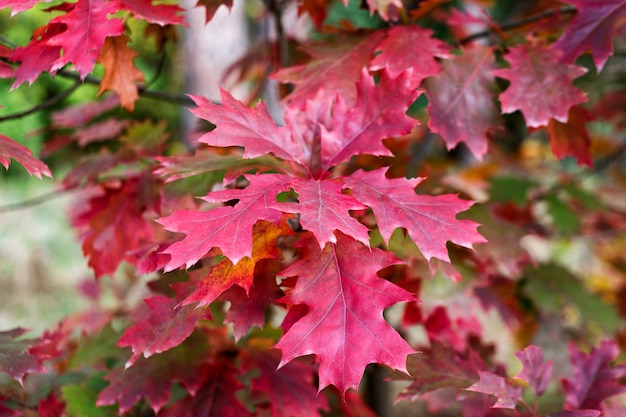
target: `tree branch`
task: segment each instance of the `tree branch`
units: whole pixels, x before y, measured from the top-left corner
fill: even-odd
[[[8,213],[35,207],[48,202],[57,198],[62,197],[66,195],[67,190],[54,190],[35,197],[27,199],[14,203],[7,204],[0,207],[0,214]]]
[[[577,8],[570,6],[565,6],[560,8],[543,12],[506,24],[501,25],[500,28],[503,31],[507,31],[515,29],[540,20],[560,14],[564,14],[577,13]],[[459,40],[459,45],[464,45],[478,39],[490,36],[492,34],[496,32],[492,29],[485,29],[487,30],[475,33]]]
[[[4,116],[0,116],[0,123],[10,120],[18,119],[29,115],[53,106],[60,102],[67,97],[80,86],[80,82],[75,82],[73,85],[61,93],[48,99],[47,100],[32,107],[24,111],[18,112]]]

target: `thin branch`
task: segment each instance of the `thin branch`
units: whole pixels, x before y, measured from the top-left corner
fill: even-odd
[[[67,190],[54,190],[35,197],[14,203],[7,204],[0,207],[0,214],[8,213],[22,210],[30,208],[35,207],[66,195]]]
[[[75,82],[73,85],[61,93],[48,99],[43,102],[36,105],[24,111],[18,112],[4,116],[0,116],[0,123],[10,120],[18,119],[29,115],[53,106],[60,102],[66,98],[81,85],[79,82]]]
[[[503,31],[507,31],[515,29],[540,20],[560,14],[564,14],[577,13],[577,8],[570,6],[565,6],[560,8],[543,12],[506,24],[501,25],[500,28]],[[488,29],[473,34],[459,40],[459,44],[464,45],[478,39],[490,36],[492,34],[496,32],[492,29]]]

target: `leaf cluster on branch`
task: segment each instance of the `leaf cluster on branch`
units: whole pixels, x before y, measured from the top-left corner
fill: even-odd
[[[625,365],[615,363],[626,345],[625,169],[623,164],[626,84],[614,75],[622,66],[626,16],[626,0],[538,0],[529,2],[420,0],[264,2],[260,19],[273,18],[278,30],[230,68],[255,94],[269,89],[268,77],[280,83],[282,115],[271,114],[263,100],[251,106],[222,88],[219,105],[200,95],[183,96],[153,89],[145,68],[137,63],[143,40],[161,55],[178,42],[177,30],[185,30],[187,12],[175,1],[131,0],[24,1],[0,0],[0,9],[10,9],[11,21],[36,12],[46,18],[23,47],[14,43],[9,29],[0,31],[0,77],[13,80],[8,95],[42,79],[42,73],[77,81],[71,88],[27,110],[10,109],[0,120],[0,163],[7,169],[12,157],[32,175],[52,177],[56,167],[35,157],[27,146],[1,133],[3,122],[50,110],[42,159],[71,154],[69,171],[59,180],[59,191],[83,190],[69,216],[95,278],[91,285],[110,287],[114,300],[105,301],[99,290],[82,290],[93,301],[89,310],[72,315],[39,337],[25,338],[21,328],[0,332],[0,372],[9,376],[0,392],[0,415],[86,416],[311,416],[368,415],[388,405],[354,393],[373,383],[370,366],[383,367],[403,388],[397,398],[436,415],[490,416],[623,416]],[[136,110],[147,99],[187,105],[208,130],[182,133],[170,127],[158,108]],[[310,40],[292,37],[286,27],[287,8],[297,8],[298,18],[309,22]],[[98,84],[98,98],[70,106],[60,105],[85,83]],[[232,9],[232,1],[198,1],[208,24],[222,5]],[[507,354],[522,363],[517,374],[502,361]],[[143,304],[131,302],[138,286],[146,296]]]

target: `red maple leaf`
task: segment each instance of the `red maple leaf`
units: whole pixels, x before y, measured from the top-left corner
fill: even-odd
[[[572,106],[587,101],[585,93],[572,84],[574,79],[581,76],[587,72],[585,68],[567,64],[560,64],[554,52],[540,44],[532,46],[525,45],[512,48],[505,56],[507,61],[511,64],[511,69],[500,69],[492,71],[494,75],[509,80],[512,84],[499,96],[503,113],[512,113],[519,109],[524,116],[527,126],[532,127],[546,126],[552,117],[562,123],[566,123],[568,119],[568,111]]]
[[[181,14],[185,10],[174,4],[153,4],[153,0],[120,0],[119,9],[128,10],[138,18],[145,20],[150,23],[158,24],[162,26],[169,25],[177,25],[182,23],[184,18]]]
[[[328,410],[328,402],[325,395],[319,395],[313,383],[314,379],[314,374],[310,366],[296,360],[290,362],[277,370],[279,359],[276,351],[266,351],[250,350],[245,352],[244,361],[244,369],[260,371],[260,374],[252,379],[251,386],[253,394],[257,393],[267,398],[267,403],[263,403],[256,408],[269,409],[272,417],[290,417],[294,416],[305,417],[321,417],[319,410]]]
[[[7,374],[22,385],[24,376],[30,373],[40,373],[46,370],[41,364],[38,359],[29,353],[28,349],[39,341],[35,339],[23,339],[19,338],[28,331],[21,328],[15,328],[10,330],[0,331],[0,372]]]
[[[228,358],[218,358],[195,370],[204,380],[202,386],[194,395],[185,397],[160,412],[159,417],[198,417],[200,411],[203,417],[246,417],[252,415],[235,395],[243,386],[236,378],[239,372]]]
[[[474,202],[463,200],[454,195],[432,196],[415,194],[414,189],[422,179],[389,179],[385,177],[384,168],[370,172],[359,171],[344,179],[346,185],[350,188],[355,199],[371,207],[374,212],[380,232],[387,242],[396,228],[401,227],[405,228],[424,256],[429,261],[433,257],[449,262],[446,242],[450,241],[465,247],[471,248],[473,243],[480,243],[486,241],[476,230],[478,225],[472,221],[456,219],[457,214],[468,209]]]
[[[61,52],[61,47],[49,43],[50,39],[66,31],[68,26],[63,23],[55,23],[52,22],[33,31],[31,42],[24,47],[18,47],[13,50],[8,59],[13,62],[20,62],[20,66],[16,68],[13,75],[17,78],[11,88],[16,88],[24,82],[32,84],[44,70],[54,75],[57,71],[53,67]]]
[[[130,252],[137,250],[146,242],[154,241],[154,227],[151,221],[144,217],[149,212],[158,211],[160,200],[159,190],[155,189],[155,185],[149,178],[145,177],[141,179],[136,178],[127,180],[121,184],[113,183],[104,183],[95,188],[95,193],[72,213],[72,224],[78,229],[84,253],[89,257],[89,264],[94,270],[97,277],[115,272],[120,263],[127,258]]]
[[[26,170],[30,175],[34,175],[41,179],[43,174],[51,178],[52,176],[50,169],[41,161],[34,157],[31,151],[25,146],[15,141],[4,135],[0,134],[0,164],[8,169],[12,158],[18,161]]]
[[[432,31],[416,25],[399,25],[389,30],[385,39],[376,47],[376,52],[381,52],[370,63],[369,69],[375,71],[387,68],[392,78],[398,77],[401,73],[411,69],[409,88],[417,88],[425,78],[438,74],[441,68],[435,58],[450,58],[449,49],[441,40],[431,37]],[[409,49],[413,53],[406,53]],[[419,44],[419,48],[414,47]]]
[[[146,359],[154,354],[164,352],[180,344],[191,335],[198,319],[209,317],[210,313],[204,308],[194,308],[194,306],[178,306],[180,301],[163,296],[154,296],[144,300],[149,310],[145,319],[129,327],[118,341],[118,347],[132,347],[133,355],[127,363],[127,367],[132,365],[142,354]]]
[[[51,69],[56,70],[72,62],[77,72],[84,78],[91,72],[108,35],[114,37],[123,34],[124,26],[121,19],[107,17],[115,14],[119,9],[119,5],[116,0],[112,1],[94,0],[80,0],[76,3],[65,3],[59,10],[67,11],[67,14],[56,17],[50,21],[50,24],[66,24],[67,30],[49,39],[46,43],[51,46],[57,46],[63,48],[63,54],[56,60]]]
[[[432,131],[441,135],[448,148],[452,150],[459,142],[465,142],[473,154],[480,160],[487,151],[487,131],[499,122],[499,113],[493,102],[491,92],[494,86],[495,80],[491,72],[494,65],[492,49],[481,47],[475,47],[471,49],[465,49],[463,55],[441,60],[441,71],[438,75],[425,79],[424,84],[429,102],[427,109],[430,118],[428,126]]]
[[[403,73],[398,77],[393,79],[387,71],[383,70],[378,85],[374,85],[374,79],[363,69],[360,79],[356,84],[357,94],[357,104],[349,110],[340,95],[332,108],[332,115],[330,119],[330,126],[325,126],[326,130],[321,132],[321,153],[322,167],[324,171],[339,163],[347,161],[353,156],[362,153],[391,156],[393,154],[382,144],[382,139],[407,134],[418,123],[406,115],[406,110],[419,94],[410,87],[411,71]]]
[[[619,347],[615,341],[603,341],[599,347],[593,349],[588,355],[578,350],[571,342],[569,350],[574,372],[574,378],[561,380],[566,394],[566,400],[564,408],[568,410],[587,409],[601,410],[601,402],[609,397],[626,392],[626,387],[617,381],[626,374],[626,365],[611,367],[610,363],[616,358],[619,352]]]
[[[349,210],[357,210],[367,208],[354,198],[341,192],[345,184],[328,180],[310,180],[295,178],[288,183],[298,194],[299,203],[274,203],[270,206],[287,213],[300,213],[300,223],[304,229],[313,232],[321,248],[325,246],[327,242],[337,242],[334,232],[338,230],[350,236],[366,245],[369,245],[368,228],[349,215]]]
[[[191,337],[191,343],[184,343],[163,353],[154,355],[147,358],[139,357],[131,367],[125,369],[115,368],[104,378],[111,383],[100,392],[96,405],[103,406],[115,404],[119,404],[119,412],[122,414],[131,409],[140,399],[145,397],[156,414],[169,400],[173,382],[179,382],[192,394],[196,393],[202,382],[198,369],[207,359],[208,347],[206,335],[198,334]]]
[[[65,415],[65,404],[59,401],[53,391],[47,398],[40,401],[37,410],[37,415],[40,417],[61,417]]]
[[[569,109],[567,119],[567,123],[562,123],[552,118],[547,127],[550,138],[550,142],[553,154],[557,159],[562,159],[568,156],[572,156],[577,160],[579,164],[591,167],[593,166],[591,151],[591,140],[586,126],[586,122],[593,120],[591,114],[585,109],[579,106],[574,106]]]
[[[313,58],[309,63],[282,69],[272,75],[273,78],[283,83],[293,83],[296,87],[294,91],[282,101],[291,102],[294,107],[302,107],[307,99],[313,99],[319,90],[337,93],[346,101],[348,107],[354,106],[357,102],[355,83],[359,78],[363,68],[367,67],[374,54],[376,48],[385,36],[385,31],[377,31],[364,38],[360,36],[344,36],[339,38],[333,43],[319,43],[309,45],[302,49]]]
[[[39,3],[49,2],[52,0],[0,0],[0,9],[9,8],[9,6],[12,10],[10,15],[13,16],[18,13],[29,10]]]
[[[237,264],[244,256],[252,257],[252,229],[257,220],[266,220],[277,224],[281,217],[280,212],[272,208],[276,200],[276,195],[285,189],[284,176],[273,174],[266,175],[246,176],[250,184],[243,190],[237,189],[217,191],[202,198],[207,202],[220,203],[232,200],[239,200],[235,206],[222,206],[203,212],[192,210],[180,210],[167,217],[158,220],[167,230],[186,234],[184,239],[175,243],[166,249],[163,253],[169,254],[171,258],[165,269],[170,271],[183,265],[187,268],[194,264],[213,248],[220,248],[223,254],[229,258],[233,264]]]
[[[478,381],[478,372],[486,368],[480,357],[473,352],[461,353],[449,346],[436,342],[431,342],[431,347],[427,349],[420,349],[420,353],[409,356],[407,366],[412,378],[412,383],[399,394],[398,400],[412,400],[425,393],[447,387],[466,388]]]
[[[479,373],[480,380],[465,390],[496,396],[498,401],[491,407],[496,408],[502,408],[515,409],[517,403],[521,397],[521,387],[513,385],[504,378],[491,372],[481,371]]]
[[[343,395],[348,389],[357,387],[366,366],[370,363],[380,363],[406,373],[406,357],[415,351],[385,322],[382,313],[383,309],[401,301],[413,301],[414,297],[409,292],[378,277],[376,272],[387,266],[398,262],[392,254],[375,248],[371,250],[338,231],[336,244],[328,243],[322,251],[315,243],[310,248],[310,253],[290,266],[279,275],[288,276],[298,276],[297,285],[280,300],[293,304],[306,304],[308,312],[288,329],[275,347],[282,351],[281,367],[298,356],[315,354],[319,364],[320,390],[331,384],[335,385]]]
[[[558,40],[550,47],[561,52],[561,62],[572,63],[583,53],[590,51],[597,69],[601,71],[609,56],[613,55],[613,48],[612,43],[616,29],[622,19],[626,14],[626,0],[565,0],[578,9],[578,13]]]
[[[540,397],[545,391],[552,375],[552,360],[544,363],[541,348],[531,345],[515,353],[515,355],[522,364],[523,367],[516,377],[524,380],[529,383],[534,390],[537,397]]]

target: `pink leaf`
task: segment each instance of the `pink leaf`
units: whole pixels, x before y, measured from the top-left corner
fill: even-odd
[[[511,69],[500,69],[492,71],[494,75],[508,80],[512,83],[500,96],[503,113],[512,113],[519,109],[524,116],[527,126],[532,127],[546,126],[552,117],[562,123],[566,123],[568,119],[568,111],[572,106],[587,101],[585,93],[572,84],[574,79],[586,73],[585,68],[567,64],[560,64],[554,52],[547,49],[540,45],[530,46],[520,46],[512,48],[505,57],[511,65]]]
[[[49,2],[52,0],[0,0],[0,9],[8,8],[9,6],[12,10],[10,15],[13,16],[20,12],[29,10],[39,3]]]
[[[50,169],[41,161],[35,158],[30,150],[25,146],[20,144],[4,135],[0,134],[0,163],[8,170],[12,158],[18,161],[26,170],[30,175],[34,175],[41,179],[43,174],[51,178],[52,176]]]
[[[290,304],[307,304],[308,312],[287,331],[275,347],[282,351],[281,367],[298,356],[315,354],[319,363],[320,390],[331,384],[335,385],[343,395],[348,389],[357,387],[367,364],[377,362],[406,373],[406,357],[415,351],[383,320],[383,309],[401,301],[411,301],[415,298],[408,292],[378,277],[377,271],[397,261],[392,254],[376,249],[369,249],[341,233],[337,233],[337,244],[328,243],[322,251],[314,244],[305,259],[298,260],[280,274],[286,276],[298,276],[297,284],[283,299]],[[319,294],[315,298],[310,294]]]
[[[474,202],[461,199],[454,195],[432,196],[415,194],[414,188],[422,180],[386,179],[383,168],[372,172],[359,171],[344,179],[346,185],[350,188],[355,199],[371,207],[374,212],[380,232],[387,242],[396,228],[404,227],[428,261],[433,257],[449,262],[446,242],[451,241],[459,245],[470,248],[472,244],[484,242],[484,238],[477,232],[477,224],[472,221],[456,219],[457,214],[468,209]]]
[[[487,150],[487,130],[499,123],[499,114],[493,102],[491,92],[494,88],[495,80],[491,72],[494,65],[493,53],[492,49],[476,47],[472,49],[465,49],[463,55],[443,60],[441,64],[442,70],[438,75],[427,79],[424,84],[429,102],[427,109],[430,118],[428,126],[432,131],[441,135],[448,148],[452,150],[459,142],[465,142],[471,151],[478,159],[482,159]]]
[[[438,74],[441,68],[435,58],[450,58],[449,49],[442,41],[431,37],[432,31],[416,25],[400,25],[392,28],[387,32],[387,37],[377,46],[376,51],[381,53],[371,61],[369,69],[375,71],[387,68],[391,78],[396,78],[403,72],[411,70],[409,88],[417,88],[425,78]],[[406,53],[409,49],[413,53]],[[414,47],[419,44],[419,48]]]
[[[300,223],[304,229],[312,231],[322,249],[328,242],[337,243],[334,231],[338,230],[369,246],[368,229],[349,215],[349,210],[357,210],[367,208],[352,197],[341,192],[345,185],[334,181],[324,180],[310,180],[295,178],[289,184],[298,194],[299,203],[275,203],[270,207],[286,212],[300,214]]]
[[[540,397],[545,391],[552,375],[552,361],[549,361],[543,364],[543,358],[541,348],[531,345],[515,353],[515,355],[522,364],[523,367],[516,377],[527,381],[534,390],[536,397]]]
[[[333,106],[330,132],[322,131],[321,147],[322,151],[321,157],[323,169],[327,170],[333,166],[349,160],[352,156],[363,153],[375,155],[385,155],[390,156],[393,154],[382,144],[382,139],[407,134],[418,123],[405,114],[410,105],[417,97],[418,93],[412,90],[409,85],[411,75],[410,71],[401,75],[395,79],[391,78],[387,71],[383,71],[378,85],[375,86],[372,78],[364,69],[357,85],[357,105],[349,110],[341,99]]]
[[[496,408],[516,409],[515,408],[521,396],[521,387],[513,386],[504,378],[491,372],[481,371],[479,373],[480,380],[465,390],[479,392],[485,394],[492,395],[497,397],[497,402],[491,407]]]
[[[181,14],[185,10],[177,5],[171,4],[153,4],[153,0],[120,0],[120,7],[121,9],[130,11],[136,17],[143,20],[163,26],[168,25],[175,25],[183,23],[184,18]]]

